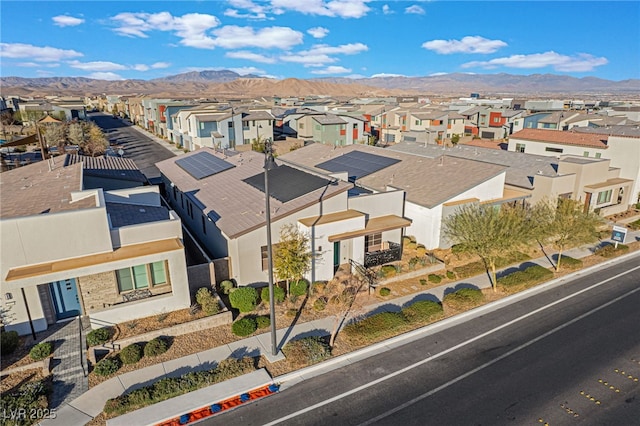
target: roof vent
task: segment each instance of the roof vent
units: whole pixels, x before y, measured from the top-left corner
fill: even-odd
[[[147,211],[143,208],[140,208],[139,211],[140,213],[144,213]]]

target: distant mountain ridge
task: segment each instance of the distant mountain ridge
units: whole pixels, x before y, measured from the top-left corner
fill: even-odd
[[[571,94],[606,95],[640,94],[640,79],[614,81],[591,77],[577,78],[569,76],[549,74],[515,75],[503,73],[497,74],[475,74],[457,73],[419,77],[390,76],[386,77],[360,78],[329,77],[309,79],[299,79],[291,78],[280,80],[251,75],[242,75],[230,70],[206,70],[185,73],[148,80],[100,80],[81,77],[56,77],[38,78],[0,77],[0,92],[4,95],[38,96],[57,95],[136,94],[175,97],[205,97],[302,96],[316,95],[339,96],[387,96],[432,95],[467,96],[471,93],[500,96],[537,95]]]

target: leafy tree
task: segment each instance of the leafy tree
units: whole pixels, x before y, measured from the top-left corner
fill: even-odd
[[[443,234],[462,252],[466,252],[478,255],[485,263],[490,272],[493,288],[496,292],[496,262],[501,255],[527,242],[531,235],[528,226],[525,209],[504,205],[500,207],[476,203],[464,205],[453,214],[443,219]]]
[[[265,141],[263,137],[262,136],[258,136],[258,137],[253,139],[251,143],[252,149],[252,150],[257,152],[264,153],[266,149],[265,146]]]
[[[454,145],[456,145],[458,142],[459,144],[460,136],[459,134],[453,134],[451,139],[451,143]]]
[[[49,123],[40,126],[43,135],[47,145],[50,147],[54,146],[58,148],[59,154],[64,154],[64,148],[66,144],[66,123]]]
[[[309,269],[312,257],[312,254],[309,248],[309,237],[298,229],[295,225],[287,224],[282,227],[280,231],[280,241],[274,248],[273,258],[274,266],[274,271],[279,280],[285,280],[287,287],[287,294],[289,294],[290,288],[290,281],[303,278],[303,276]]]
[[[80,147],[85,154],[91,156],[96,156],[103,155],[106,151],[109,145],[109,144],[104,134],[100,128],[94,123],[90,123],[88,126],[88,136],[86,131],[85,133],[86,139]]]
[[[545,224],[546,231],[544,236],[546,240],[551,242],[558,251],[558,259],[555,266],[556,271],[559,270],[563,253],[566,248],[596,241],[598,237],[597,227],[602,223],[602,219],[596,214],[589,211],[585,211],[582,202],[575,200],[562,198],[559,199],[555,208],[546,207],[539,207],[545,211],[550,211],[549,219]]]
[[[75,122],[68,125],[68,138],[71,143],[80,146],[84,144],[85,140],[85,131],[83,123],[79,122]],[[88,129],[87,132],[88,134]]]

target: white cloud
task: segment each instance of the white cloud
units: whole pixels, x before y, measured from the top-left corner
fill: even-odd
[[[263,55],[247,51],[235,51],[231,52],[226,52],[225,57],[236,59],[243,59],[261,63],[274,63],[276,62],[275,58],[270,57]]]
[[[359,53],[368,50],[368,46],[362,43],[351,43],[337,46],[321,45],[314,45],[308,52],[312,54],[341,54],[350,55]]]
[[[227,9],[223,15],[235,18],[252,19],[266,19],[266,13],[268,10],[268,8],[257,4],[250,0],[229,0],[229,4],[236,9]],[[249,11],[249,13],[245,14],[240,13],[237,9],[243,9]]]
[[[152,69],[162,69],[167,68],[171,66],[171,63],[165,62],[155,62],[157,63],[153,63],[151,66]]]
[[[320,70],[311,71],[312,74],[324,75],[331,74],[341,74],[348,73],[352,71],[351,69],[340,66],[329,66],[324,69]]]
[[[70,16],[66,15],[60,15],[52,18],[53,22],[54,20],[54,25],[56,25],[62,27],[71,26],[75,26],[80,25],[86,21],[83,19]]]
[[[596,57],[590,54],[580,53],[572,56],[562,55],[552,51],[542,53],[525,55],[514,55],[507,57],[497,58],[487,61],[475,61],[466,63],[461,66],[464,68],[473,68],[478,67],[488,69],[494,69],[501,66],[510,68],[527,69],[551,67],[556,71],[565,72],[585,72],[592,71],[595,67],[604,65],[608,63],[607,59],[603,57]]]
[[[287,62],[298,63],[303,64],[308,67],[320,67],[325,65],[331,63],[337,62],[337,59],[324,54],[313,54],[308,52],[304,53],[300,53],[296,54],[291,53],[280,56],[280,60]]]
[[[225,26],[213,32],[216,37],[214,42],[215,46],[231,49],[246,47],[275,48],[288,49],[303,42],[303,34],[288,27],[269,27],[256,30],[251,27]]]
[[[26,62],[16,63],[17,66],[31,68],[40,67],[53,68],[58,67],[61,65],[57,63],[44,63]]]
[[[326,37],[328,35],[329,31],[328,29],[321,27],[313,27],[315,28],[311,28],[306,32],[309,34],[313,37],[318,39]]]
[[[426,13],[424,9],[421,6],[417,5],[413,5],[405,8],[405,13],[408,14],[416,14],[423,15]]]
[[[131,65],[131,69],[138,71],[147,71],[151,69],[160,69],[167,68],[172,65],[171,64],[166,62],[157,62],[155,63],[150,65],[142,64],[136,64],[132,66]]]
[[[440,54],[463,53],[479,53],[481,54],[492,53],[503,47],[507,46],[506,42],[499,40],[492,40],[484,38],[480,36],[467,36],[459,40],[434,40],[423,43],[422,47]]]
[[[114,62],[102,61],[84,62],[84,63],[77,61],[69,61],[68,64],[70,67],[87,71],[94,71],[98,72],[120,70],[125,70],[129,68],[127,66],[115,63]]]
[[[242,76],[250,74],[261,75],[265,74],[265,71],[261,69],[254,67],[240,67],[238,68],[228,68],[228,69],[237,73]]]
[[[288,62],[301,63],[308,67],[321,67],[338,61],[338,59],[330,55],[342,54],[347,55],[353,55],[368,50],[368,46],[361,43],[352,43],[336,46],[332,46],[321,44],[312,46],[311,49],[292,53],[288,53],[280,57],[281,61]]]
[[[382,6],[382,10],[383,14],[387,15],[389,14],[393,14],[394,12],[390,9],[389,5],[386,4]]]
[[[329,1],[319,0],[307,0],[303,1],[297,0],[271,0],[272,10],[274,14],[282,14],[288,11],[293,11],[309,15],[317,15],[330,17],[353,18],[360,18],[366,15],[371,10],[366,4],[371,0],[333,0]]]
[[[437,72],[429,74],[429,76],[435,77],[436,76],[440,76],[447,75],[450,73],[442,72]]]
[[[140,71],[145,72],[143,71],[147,71],[151,68],[148,65],[144,64],[136,64],[131,67],[133,70]]]
[[[96,72],[86,76],[89,78],[103,80],[124,80],[124,78],[117,74],[109,72]]]
[[[34,46],[29,44],[15,43],[0,43],[0,57],[9,58],[28,58],[37,62],[54,62],[77,57],[82,57],[83,54],[74,50],[67,50],[55,48],[47,46],[43,47]]]
[[[155,31],[171,32],[181,39],[180,44],[194,48],[213,49],[215,46],[214,40],[207,35],[207,31],[218,26],[220,22],[217,17],[212,15],[195,13],[186,14],[182,16],[174,16],[167,12],[161,12],[153,14],[145,13],[132,13],[126,12],[117,15],[111,19],[118,26],[113,30],[120,35],[134,37],[148,38],[148,32]]]
[[[380,73],[372,75],[371,76],[370,78],[379,78],[398,77],[406,77],[406,76],[401,74],[387,73]]]

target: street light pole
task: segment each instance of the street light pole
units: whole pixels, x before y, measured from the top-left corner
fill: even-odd
[[[276,356],[278,352],[276,337],[275,304],[274,299],[273,268],[272,242],[271,229],[270,199],[268,182],[268,171],[277,168],[273,155],[271,142],[268,138],[265,142],[265,154],[264,173],[266,212],[267,249],[268,273],[269,304],[270,308],[271,342],[272,355]]]

